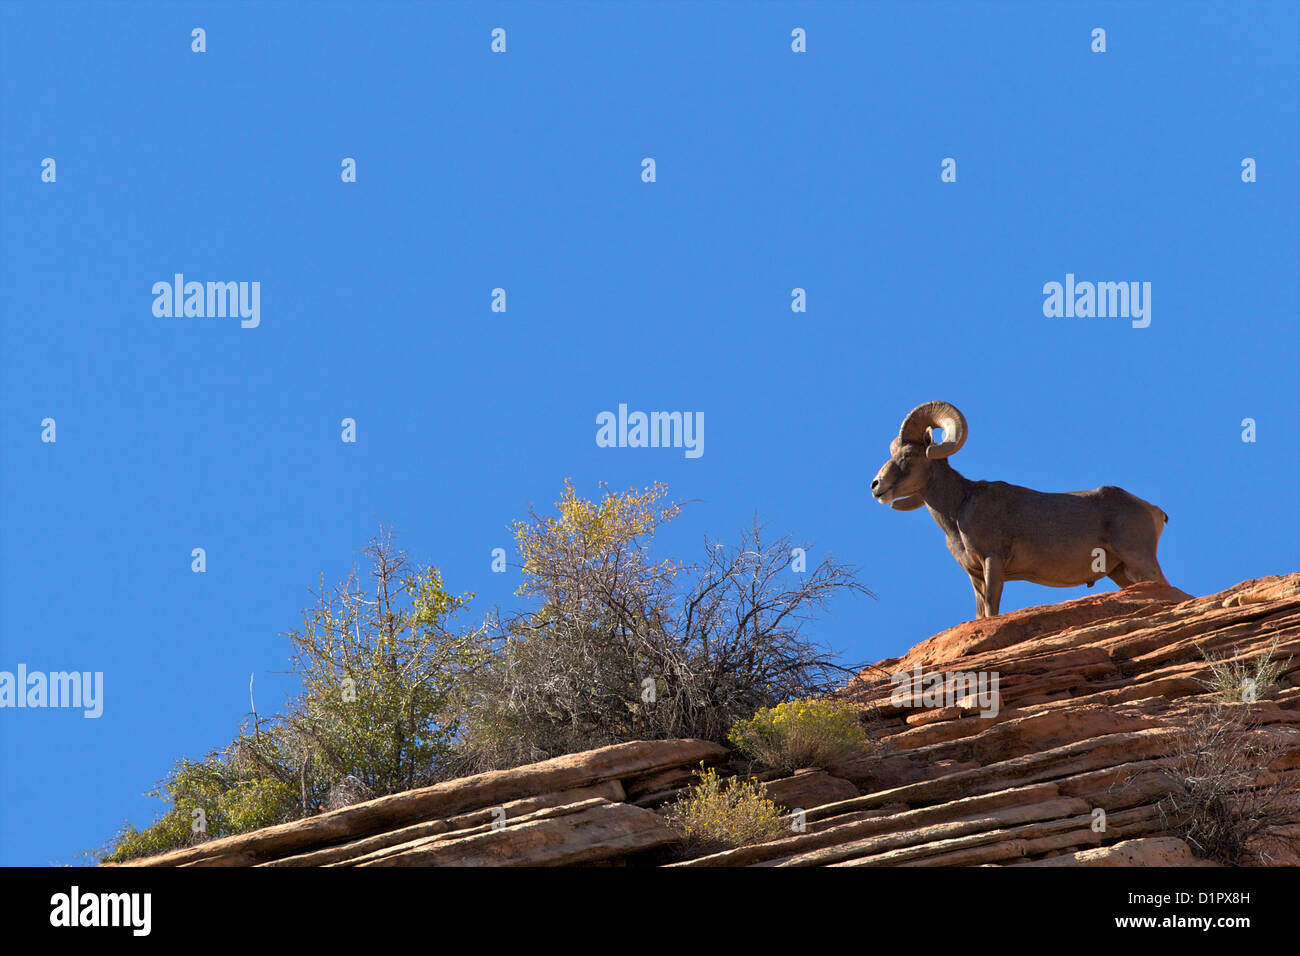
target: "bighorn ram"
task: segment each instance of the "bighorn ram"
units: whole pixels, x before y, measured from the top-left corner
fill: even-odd
[[[899,510],[913,510],[924,504],[944,532],[950,552],[970,576],[976,597],[977,617],[997,616],[1005,580],[1025,580],[1052,587],[1090,586],[1105,575],[1122,587],[1140,581],[1166,582],[1157,559],[1158,541],[1168,517],[1161,509],[1117,487],[1105,486],[1093,490],[1064,493],[1044,493],[1002,482],[970,481],[954,470],[946,460],[964,445],[968,432],[965,417],[951,403],[936,401],[919,405],[908,414],[890,448],[890,459],[881,467],[870,487],[874,498]],[[936,444],[930,431],[935,427],[943,428],[943,439]]]

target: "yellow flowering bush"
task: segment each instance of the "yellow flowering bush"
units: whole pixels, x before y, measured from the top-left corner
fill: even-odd
[[[662,503],[668,491],[663,483],[656,483],[640,493],[630,490],[622,494],[606,491],[597,503],[578,496],[570,478],[566,479],[562,500],[556,503],[558,515],[554,517],[532,516],[532,520],[515,522],[511,528],[523,561],[523,582],[516,593],[553,597],[557,584],[570,583],[576,573],[614,559],[643,564],[653,577],[671,578],[679,568],[670,560],[656,564],[641,561],[637,538],[652,537],[657,528],[680,514],[680,505]]]
[[[731,729],[727,738],[735,748],[762,764],[788,772],[807,767],[823,767],[855,756],[865,748],[868,736],[860,724],[857,707],[848,701],[817,699],[802,699],[782,703],[774,707],[760,709],[750,719],[738,721]]]
[[[710,852],[773,840],[788,834],[784,815],[774,802],[767,798],[764,785],[756,779],[744,780],[734,777],[723,780],[713,768],[695,771],[700,781],[666,810],[666,819],[680,834],[684,844],[690,849]]]

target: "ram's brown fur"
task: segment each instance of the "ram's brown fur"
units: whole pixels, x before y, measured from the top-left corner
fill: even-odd
[[[1158,541],[1169,517],[1159,508],[1117,487],[1105,486],[1088,491],[1045,493],[1002,482],[970,481],[955,471],[946,460],[966,442],[967,426],[963,414],[948,402],[927,402],[908,414],[891,446],[889,460],[880,468],[871,487],[874,498],[899,510],[912,510],[924,504],[945,534],[950,552],[969,574],[976,597],[977,617],[997,616],[1004,581],[1023,580],[1054,587],[1089,585],[1106,576],[1122,587],[1140,581],[1167,582],[1157,560]],[[931,428],[943,428],[943,441],[934,443]]]

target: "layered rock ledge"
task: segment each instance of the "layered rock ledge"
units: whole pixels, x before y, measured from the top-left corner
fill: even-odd
[[[734,768],[721,746],[698,740],[636,741],[511,769],[463,778],[133,862],[145,866],[423,866],[428,865],[925,866],[981,865],[1116,866],[1203,865],[1163,811],[1177,745],[1193,717],[1213,701],[1207,655],[1248,662],[1271,650],[1284,665],[1278,689],[1250,706],[1254,735],[1273,744],[1266,780],[1293,796],[1300,792],[1300,579],[1300,573],[1249,581],[1201,599],[1152,583],[960,624],[862,672],[844,691],[860,706],[875,744],[871,752],[840,765],[791,775],[761,774],[774,801],[799,813],[799,831],[776,841],[674,861],[675,836],[658,812],[691,782],[691,769],[702,763]],[[964,693],[930,700],[915,680],[939,686],[951,690],[955,675],[997,675],[996,707]],[[1300,836],[1299,799],[1282,830]],[[1270,862],[1296,864],[1300,859],[1283,856]]]

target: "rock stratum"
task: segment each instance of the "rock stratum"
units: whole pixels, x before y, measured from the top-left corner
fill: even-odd
[[[874,742],[870,752],[839,765],[787,775],[760,774],[773,801],[799,813],[801,830],[771,842],[682,859],[677,839],[660,811],[692,782],[692,769],[702,763],[737,770],[722,747],[700,740],[634,741],[388,796],[273,827],[210,841],[125,865],[153,866],[543,866],[608,864],[690,866],[1206,866],[1166,811],[1189,728],[1213,701],[1207,656],[1249,662],[1271,650],[1283,664],[1278,689],[1250,705],[1250,737],[1267,748],[1268,762],[1257,782],[1285,795],[1274,835],[1300,836],[1300,577],[1300,573],[1249,581],[1201,599],[1152,583],[960,624],[864,671],[844,691],[860,707]],[[962,674],[998,675],[997,708],[952,690]],[[1293,852],[1271,851],[1269,863],[1300,864]]]

